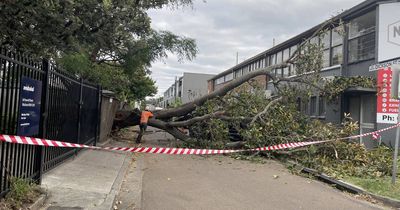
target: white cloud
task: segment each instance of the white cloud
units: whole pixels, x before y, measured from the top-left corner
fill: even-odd
[[[280,1],[274,0],[209,0],[205,3],[200,0],[196,0],[193,8],[186,8],[175,10],[165,9],[149,11],[153,28],[160,30],[169,30],[176,34],[190,37],[196,39],[199,51],[196,59],[191,62],[178,63],[175,56],[170,56],[166,60],[154,63],[151,69],[152,73],[151,77],[157,82],[159,96],[172,84],[176,76],[180,76],[185,72],[193,72],[217,74],[235,65],[237,51],[239,55],[239,62],[257,54],[271,47],[273,38],[279,43],[284,41],[316,25],[343,10],[348,9],[363,1],[361,0],[320,0],[316,1],[304,0],[284,0]]]

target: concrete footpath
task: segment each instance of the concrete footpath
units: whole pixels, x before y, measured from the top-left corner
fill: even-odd
[[[96,150],[87,150],[82,152],[75,158],[68,161],[60,166],[45,174],[42,181],[42,187],[48,190],[49,196],[43,209],[53,210],[64,209],[91,209],[108,210],[113,208],[114,200],[116,195],[121,187],[123,177],[132,159],[130,153]]]

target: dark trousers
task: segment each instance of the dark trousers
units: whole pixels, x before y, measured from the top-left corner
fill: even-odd
[[[141,123],[139,126],[140,130],[138,136],[136,140],[136,143],[141,143],[141,139],[147,128],[147,123]]]

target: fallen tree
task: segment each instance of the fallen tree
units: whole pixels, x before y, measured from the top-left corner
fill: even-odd
[[[288,59],[279,64],[270,66],[250,72],[225,84],[222,88],[196,99],[193,101],[174,108],[159,111],[154,113],[155,116],[149,120],[148,125],[157,128],[164,130],[172,135],[176,138],[185,142],[204,141],[216,134],[200,132],[205,135],[187,135],[178,128],[202,127],[201,129],[210,130],[214,129],[209,126],[215,119],[219,123],[225,122],[225,127],[219,128],[219,132],[224,133],[227,128],[226,123],[231,124],[245,124],[248,130],[257,127],[262,127],[271,126],[270,118],[268,116],[275,107],[292,105],[285,114],[296,115],[300,114],[294,107],[298,99],[304,100],[308,100],[309,96],[316,91],[333,99],[343,91],[344,86],[340,89],[332,87],[331,83],[337,81],[325,81],[320,77],[319,72],[322,67],[322,53],[323,47],[317,43],[313,43],[309,40],[324,36],[325,33],[324,28],[331,24],[337,24],[330,20],[323,24],[308,38],[304,40]],[[257,85],[252,82],[252,79],[261,75],[265,75],[270,81],[273,87],[274,93],[271,97],[265,98],[260,97],[254,102],[255,94],[246,94],[250,89],[255,90]],[[115,129],[138,125],[140,112],[137,110],[132,112],[128,111],[124,111],[118,112],[114,124]],[[274,72],[277,69],[287,68],[290,66],[295,69],[294,73],[296,77],[284,77],[276,76]],[[249,107],[252,107],[251,103],[255,103],[252,110],[245,110]],[[241,95],[245,95],[246,99],[241,99]],[[261,96],[265,93],[261,90]],[[367,77],[364,81],[369,81]]]

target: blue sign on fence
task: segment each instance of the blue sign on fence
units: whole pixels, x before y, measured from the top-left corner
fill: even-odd
[[[19,108],[18,124],[17,135],[24,136],[30,136],[37,135],[39,132],[40,114],[41,116],[41,102],[42,82],[37,80],[32,79],[27,77],[22,77],[21,82]]]

